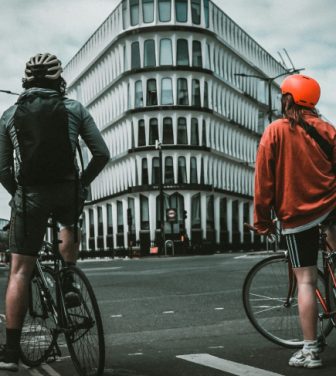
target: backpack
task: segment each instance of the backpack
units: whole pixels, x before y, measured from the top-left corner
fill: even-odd
[[[40,185],[47,185],[63,181],[67,178],[71,177],[76,178],[78,173],[76,168],[75,159],[75,153],[72,149],[69,136],[68,117],[66,109],[61,96],[53,96],[43,93],[32,93],[28,96],[25,96],[19,99],[14,117],[14,126],[16,131],[20,154],[19,159],[18,183],[23,186]]]

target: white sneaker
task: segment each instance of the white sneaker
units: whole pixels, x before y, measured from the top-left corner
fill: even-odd
[[[320,367],[322,366],[322,362],[319,356],[318,351],[308,350],[304,350],[302,349],[293,354],[289,361],[289,365],[291,366],[298,367],[315,368]]]

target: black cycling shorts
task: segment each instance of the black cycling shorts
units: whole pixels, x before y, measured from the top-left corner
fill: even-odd
[[[75,182],[70,181],[46,186],[32,187],[27,187],[25,191],[26,203],[26,209],[24,214],[23,203],[23,194],[21,186],[18,188],[11,203],[12,210],[11,213],[11,221],[9,233],[9,248],[10,252],[25,255],[36,256],[41,248],[46,231],[48,218],[52,212],[54,217],[62,226],[69,227],[74,225],[76,219],[82,213],[84,199],[80,188],[77,195],[78,199],[77,206],[75,203]]]
[[[318,252],[319,248],[319,228],[320,227],[316,226],[312,228],[298,233],[290,234],[285,235],[288,250],[291,262],[294,268],[313,266],[317,265]],[[336,221],[336,209],[334,209],[323,222],[322,224],[327,227],[335,225]]]

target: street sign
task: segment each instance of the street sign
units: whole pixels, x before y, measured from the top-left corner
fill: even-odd
[[[167,221],[173,223],[177,221],[177,214],[176,209],[172,208],[170,208],[166,210],[166,217]]]

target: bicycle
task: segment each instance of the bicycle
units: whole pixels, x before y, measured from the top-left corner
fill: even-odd
[[[53,218],[48,226],[52,228],[52,243],[45,242],[39,255],[29,288],[29,301],[28,310],[24,321],[21,340],[21,361],[29,367],[35,367],[44,362],[55,360],[57,356],[61,356],[61,350],[58,340],[61,334],[64,336],[70,355],[79,376],[98,376],[103,375],[105,359],[105,348],[103,328],[100,312],[95,295],[89,281],[83,272],[77,266],[66,266],[64,261],[59,251],[58,229],[57,224]],[[73,283],[80,298],[78,304],[69,304],[65,299],[64,292],[62,287],[65,278],[71,274],[73,278]],[[42,253],[53,253],[53,266],[42,263]]]
[[[279,345],[290,348],[299,348],[303,346],[302,334],[299,319],[297,297],[297,283],[287,251],[278,249],[280,233],[275,236],[275,254],[265,258],[253,266],[248,273],[245,279],[242,292],[244,308],[248,318],[257,331],[269,340]],[[320,226],[320,242],[322,253],[322,270],[318,268],[318,280],[316,294],[319,310],[320,335],[319,342],[322,349],[326,343],[325,339],[336,325],[336,277],[334,272],[336,263],[336,251],[332,250],[326,239],[326,235]],[[252,226],[245,224],[251,231]]]

